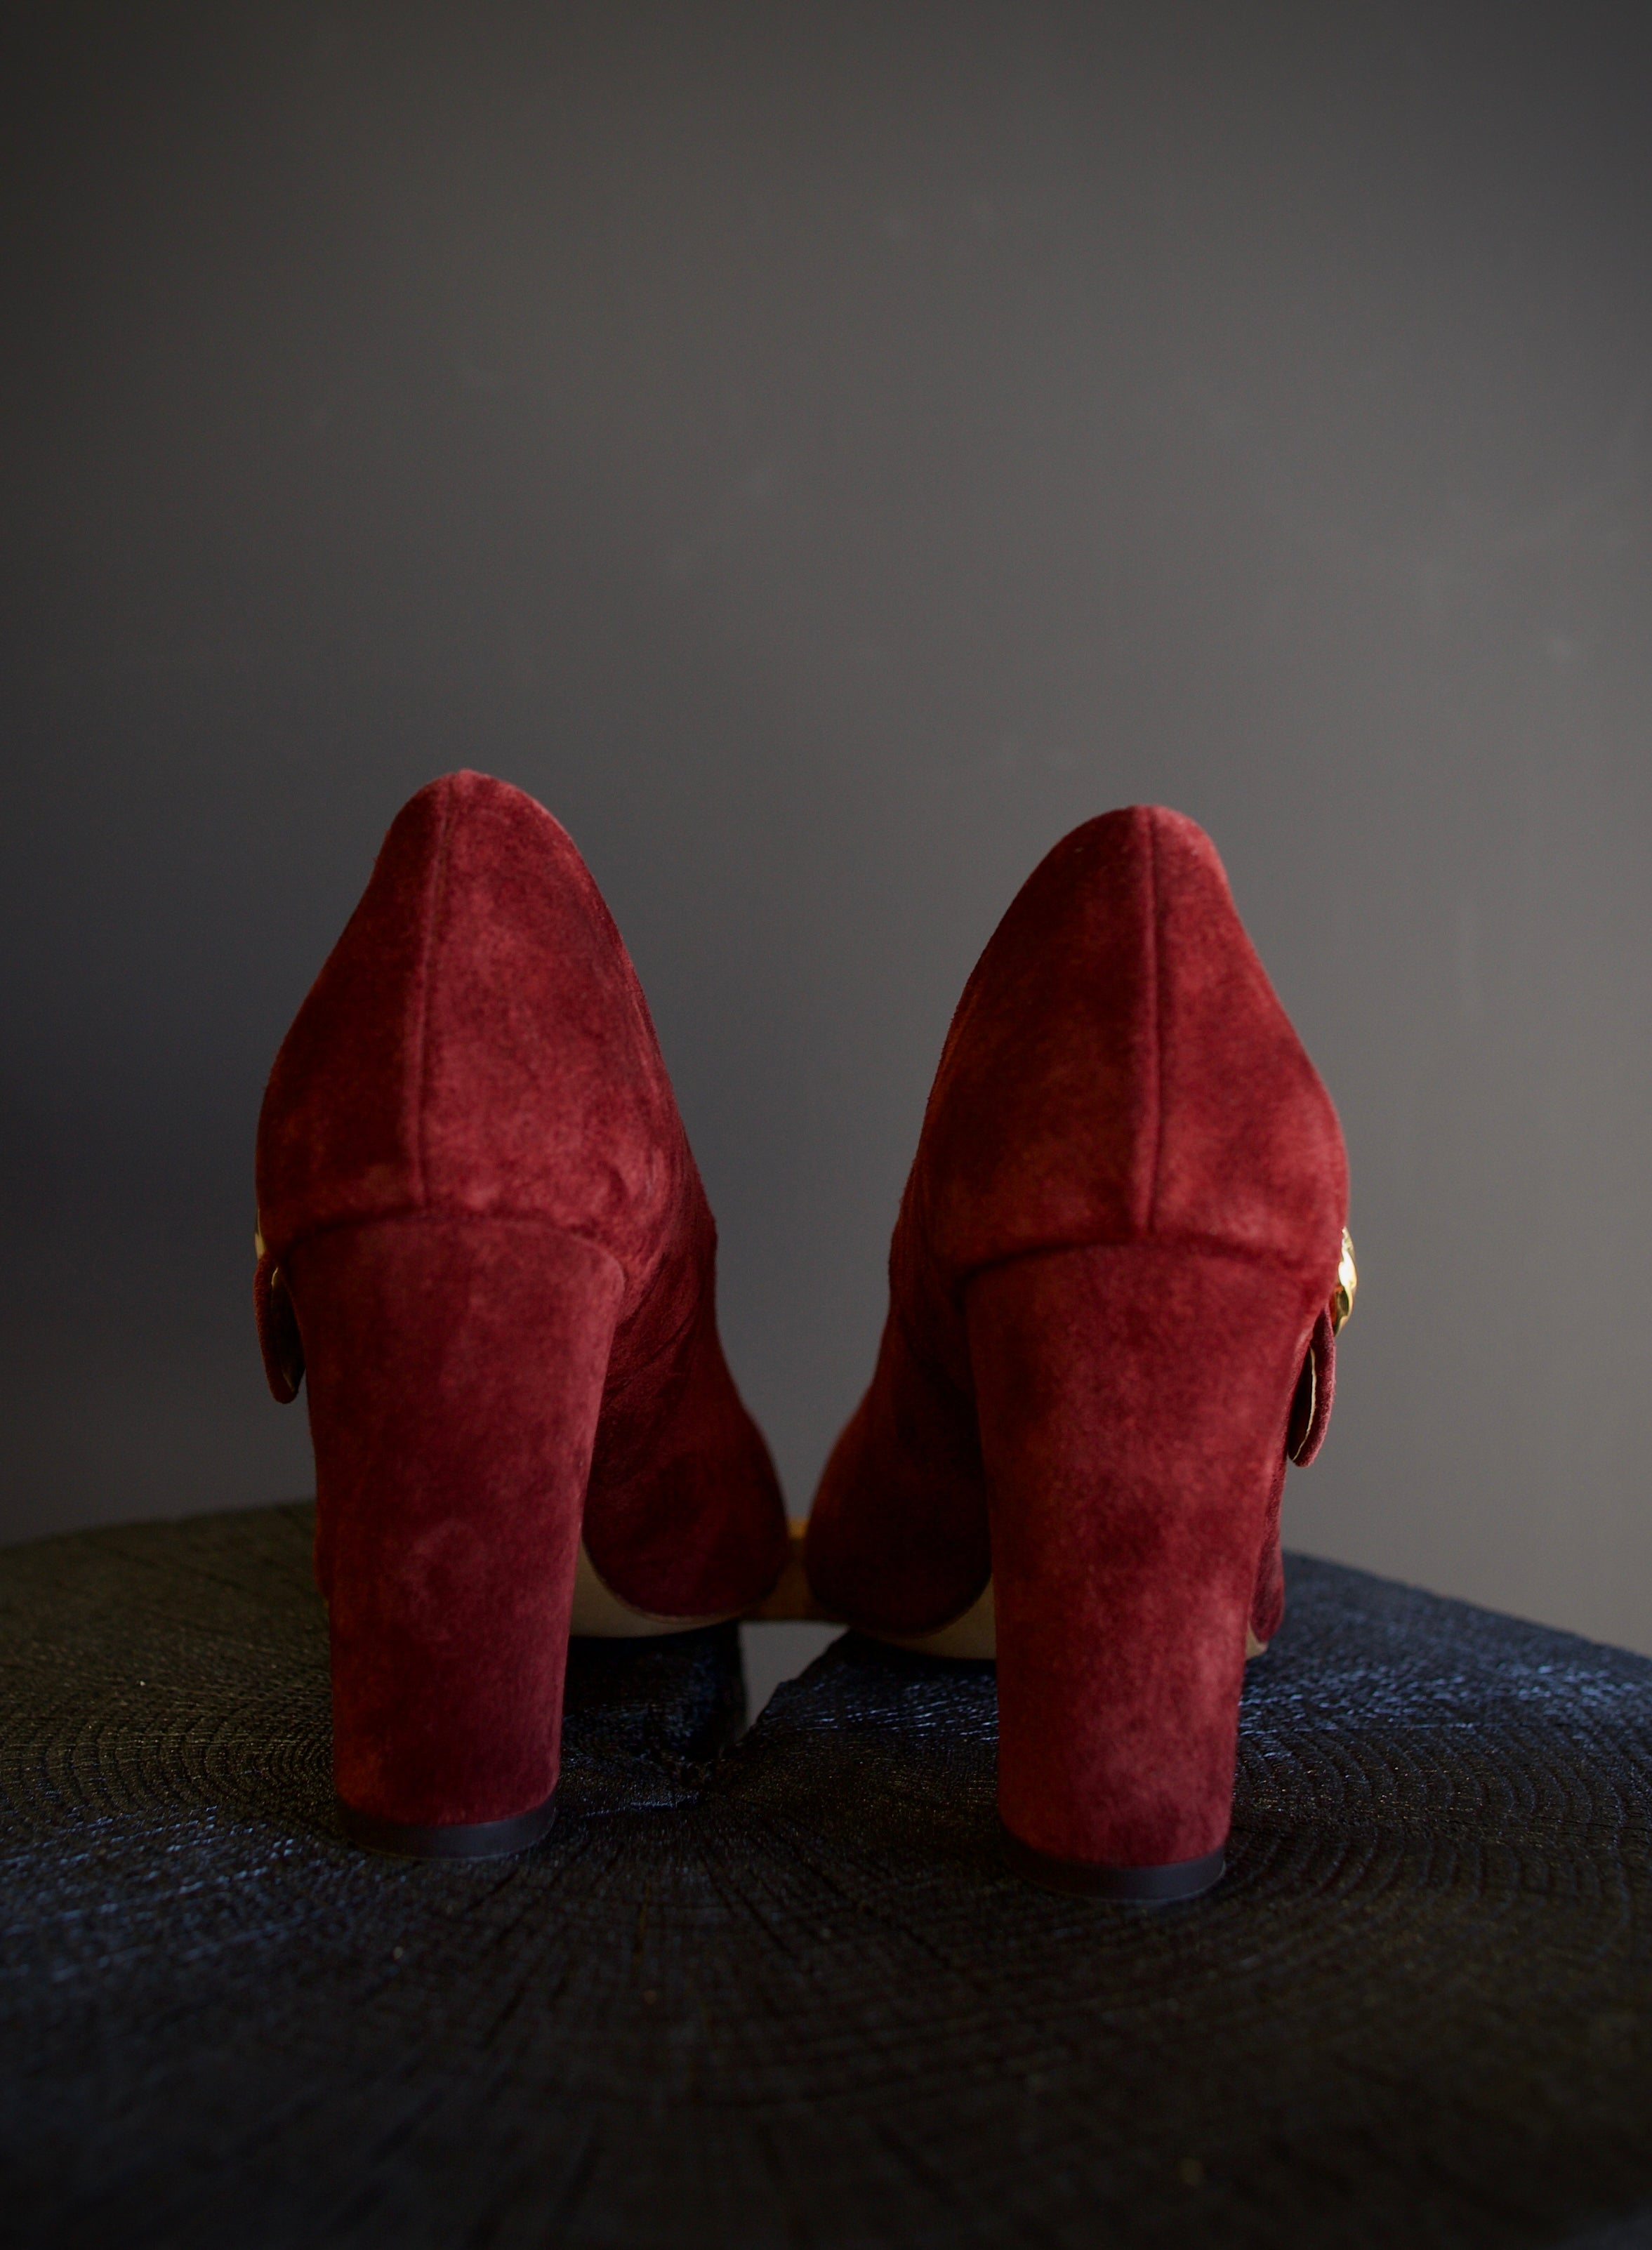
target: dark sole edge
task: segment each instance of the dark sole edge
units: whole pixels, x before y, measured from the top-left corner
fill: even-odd
[[[1026,1844],[1000,1824],[1000,1850],[1006,1869],[1023,1881],[1055,1893],[1142,1905],[1170,1904],[1198,1897],[1211,1889],[1223,1876],[1226,1862],[1224,1848],[1187,1861],[1131,1867],[1067,1860],[1047,1854]]]
[[[422,1860],[486,1860],[517,1854],[536,1844],[550,1830],[555,1816],[554,1797],[528,1812],[490,1822],[428,1826],[397,1823],[364,1813],[335,1798],[337,1813],[346,1839],[359,1846],[380,1854]]]

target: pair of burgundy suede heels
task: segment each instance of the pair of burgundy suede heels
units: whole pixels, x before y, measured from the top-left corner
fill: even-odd
[[[938,1653],[998,1658],[1000,1813],[1011,1863],[1036,1881],[1130,1900],[1188,1898],[1218,1879],[1229,1825],[1242,1667],[1282,1616],[1278,1515],[1286,1465],[1317,1450],[1331,1405],[1335,1330],[1351,1298],[1344,1152],[1336,1115],[1242,929],[1212,845],[1181,815],[1135,807],[1086,823],[1052,850],[1014,901],[968,982],[947,1039],[891,1246],[889,1311],[872,1384],[831,1455],[805,1532],[806,1595],[790,1606]],[[259,1125],[257,1318],[272,1389],[289,1401],[307,1373],[318,1486],[316,1572],[330,1615],[335,1784],[348,1833],[364,1846],[424,1856],[486,1856],[525,1848],[550,1825],[569,1632],[663,1632],[772,1606],[793,1547],[770,1455],[727,1370],[715,1324],[715,1229],[634,970],[590,874],[561,825],[517,789],[465,771],[421,790],[393,823],[366,892],[280,1049]]]

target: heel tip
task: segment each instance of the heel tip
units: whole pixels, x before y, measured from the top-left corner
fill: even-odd
[[[425,1826],[396,1822],[363,1812],[336,1798],[335,1807],[345,1837],[355,1845],[381,1854],[425,1860],[486,1860],[521,1853],[537,1843],[551,1827],[555,1812],[554,1798],[526,1813],[489,1822]]]
[[[1056,1893],[1143,1905],[1168,1904],[1198,1897],[1215,1886],[1225,1871],[1225,1851],[1221,1848],[1197,1859],[1154,1866],[1128,1867],[1062,1859],[1031,1847],[1000,1824],[1000,1849],[1006,1869],[1023,1881]]]

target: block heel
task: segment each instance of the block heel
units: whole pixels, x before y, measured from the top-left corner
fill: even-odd
[[[1235,1257],[1152,1243],[1066,1251],[1017,1260],[977,1276],[966,1293],[966,1322],[991,1522],[999,1671],[1000,1814],[1015,1872],[1054,1888],[1151,1903],[1197,1895],[1220,1878],[1230,1818],[1247,1628],[1282,1467],[1289,1414],[1317,1309],[1298,1276]]]
[[[367,1848],[422,1858],[489,1857],[526,1849],[550,1827],[557,1770],[567,1640],[586,1485],[624,1280],[619,1263],[591,1243],[540,1221],[420,1216],[332,1227],[295,1247],[285,1277],[302,1345],[317,1472],[317,1574],[330,1614],[335,1785],[345,1833]]]

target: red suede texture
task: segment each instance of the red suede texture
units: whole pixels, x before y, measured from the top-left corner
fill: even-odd
[[[1284,1620],[1285,1585],[1280,1541],[1280,1522],[1288,1460],[1302,1468],[1311,1464],[1324,1442],[1335,1399],[1336,1338],[1328,1307],[1321,1308],[1316,1319],[1306,1358],[1299,1372],[1288,1426],[1286,1448],[1275,1466],[1250,1620],[1251,1632],[1265,1646]]]
[[[1324,1442],[1334,1403],[1336,1374],[1336,1336],[1328,1308],[1322,1308],[1315,1322],[1310,1346],[1310,1361],[1313,1370],[1312,1405],[1305,1434],[1290,1456],[1296,1465],[1304,1467],[1311,1464]]]
[[[1130,1615],[1131,1666],[1185,1681],[1190,1666],[1229,1682],[1224,1726],[1234,1728],[1246,1612],[1272,1631],[1283,1591],[1277,1562],[1277,1510],[1289,1407],[1317,1317],[1334,1285],[1346,1206],[1346,1164],[1336,1115],[1241,927],[1213,847],[1192,821],[1162,809],[1134,807],[1086,824],[1054,847],[1013,903],[967,984],[947,1039],[890,1250],[890,1312],[872,1386],[833,1452],[810,1519],[807,1570],[823,1605],[875,1630],[920,1633],[957,1616],[1004,1568],[999,1549],[1032,1482],[1013,1435],[1015,1385],[983,1356],[971,1306],[1001,1301],[1032,1327],[1012,1341],[1004,1313],[992,1334],[1022,1385],[1071,1361],[1064,1437],[1038,1439],[1076,1512],[1032,1577],[1054,1605],[1035,1612],[994,1584],[999,1618],[1002,1800],[1014,1832],[1035,1844],[1027,1807],[1059,1770],[1046,1759],[1037,1787],[1016,1777],[1030,1731],[1015,1717],[1020,1681],[1040,1675],[1015,1637],[1035,1633],[1052,1674],[1072,1683],[1074,1742],[1082,1735],[1090,1690],[1080,1653],[1101,1628],[1095,1591],[1117,1542],[1114,1450],[1158,1444],[1191,1476],[1178,1419],[1192,1411],[1220,1507],[1184,1512],[1189,1536],[1165,1543],[1154,1574],[1185,1572],[1228,1590],[1185,1608],[1192,1652],[1177,1640],[1175,1596],[1141,1589]],[[1047,1306],[1013,1276],[1046,1269],[1051,1253],[1136,1246],[1170,1257],[1155,1273],[1244,1274],[1263,1334],[1218,1361],[1196,1321],[1156,1331],[1174,1367],[1127,1352],[1110,1373],[1098,1361],[1122,1347],[1107,1322],[1075,1342],[1059,1291]],[[1187,1834],[1208,1832],[1227,1764],[1183,1760]],[[1075,1834],[1107,1812],[1061,1801],[1033,1823],[1041,1835]],[[1072,1788],[1121,1789],[1120,1774],[1075,1751]],[[1242,1582],[1234,1646],[1205,1651],[1202,1636],[1228,1633],[1227,1595]],[[1151,1727],[1131,1724],[1134,1755],[1152,1763]],[[1130,1490],[1173,1494],[1169,1469],[1157,1488],[1132,1466]],[[985,1389],[995,1399],[998,1456],[986,1446]],[[1142,1541],[1130,1532],[1131,1570],[1147,1570]],[[1266,1460],[1255,1451],[1259,1429],[1273,1432]],[[1118,1801],[1146,1805],[1146,1781]],[[1046,1511],[1035,1543],[1054,1536]]]
[[[405,1464],[383,1423],[382,1474],[338,1475],[326,1456],[348,1433],[349,1374],[340,1362],[336,1411],[318,1420],[314,1334],[363,1338],[350,1309],[326,1294],[356,1280],[315,1254],[336,1230],[405,1221],[409,1258],[434,1244],[431,1220],[501,1226],[511,1243],[529,1221],[604,1259],[618,1276],[618,1298],[603,1312],[599,1406],[575,1487],[559,1470],[556,1529],[508,1477],[471,1487],[476,1536],[508,1553],[547,1537],[556,1555],[583,1529],[598,1569],[625,1601],[665,1617],[704,1615],[748,1607],[775,1582],[787,1554],[784,1509],[768,1452],[730,1381],[715,1331],[714,1227],[636,976],[590,874],[559,824],[519,790],[463,772],[421,790],[392,825],[364,896],[308,997],[274,1063],[259,1125],[257,1189],[266,1253],[256,1295],[273,1389],[285,1388],[271,1273],[280,1265],[311,1375],[319,1494],[317,1576],[334,1606],[358,1598],[342,1580],[339,1556],[391,1536],[405,1507]],[[448,1384],[436,1447],[460,1459],[492,1409]],[[543,1370],[547,1341],[534,1328],[533,1299],[501,1282],[522,1319],[493,1333],[524,1370]],[[456,1578],[452,1630],[480,1648],[494,1625]],[[417,1294],[434,1329],[416,1349],[440,1351],[450,1315],[438,1289]],[[347,1730],[355,1691],[342,1684],[335,1647],[336,1724]],[[483,1816],[452,1812],[384,1815],[427,1826]],[[565,1346],[570,1313],[547,1315]],[[340,1774],[357,1755],[341,1736]]]
[[[336,1788],[348,1805],[379,1818],[418,1826],[499,1820],[543,1804],[556,1779],[563,1678],[580,1514],[624,1274],[611,1256],[572,1233],[532,1220],[410,1217],[327,1230],[293,1252],[294,1293],[302,1305],[318,1483],[318,1560],[329,1592]]]
[[[1198,1858],[1220,1847],[1229,1826],[1238,1703],[1258,1554],[1293,1387],[1302,1291],[1295,1277],[1261,1262],[1146,1243],[1030,1257],[985,1271],[968,1289],[967,1318],[991,1505],[999,1653],[1000,1813],[1021,1840],[1060,1858],[1141,1867]]]
[[[593,1563],[605,1581],[635,1605],[664,1615],[702,1615],[748,1607],[776,1581],[788,1550],[783,1507],[767,1447],[738,1396],[722,1350],[714,1311],[715,1230],[702,1194],[697,1193],[684,1253],[703,1284],[675,1332],[658,1339],[650,1323],[634,1321],[612,1362],[584,1509],[585,1538]],[[660,1289],[653,1311],[660,1326],[681,1308],[681,1294]]]
[[[1265,1648],[1283,1621],[1286,1593],[1280,1537],[1281,1518],[1288,1460],[1282,1452],[1273,1467],[1249,1619],[1250,1631]]]

